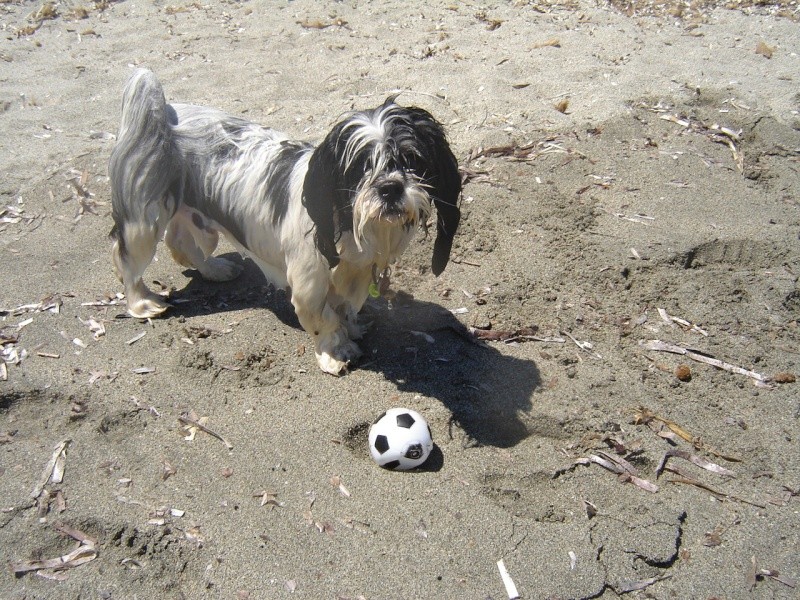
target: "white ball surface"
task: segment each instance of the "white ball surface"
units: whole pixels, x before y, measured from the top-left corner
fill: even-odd
[[[433,443],[430,429],[425,419],[416,411],[404,408],[393,408],[388,410],[376,420],[370,428],[368,437],[370,454],[374,461],[381,467],[393,470],[408,470],[422,465],[430,454],[433,448]]]

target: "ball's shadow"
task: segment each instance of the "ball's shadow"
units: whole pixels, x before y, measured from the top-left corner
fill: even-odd
[[[354,368],[377,372],[395,385],[399,391],[418,394],[441,401],[451,411],[450,435],[456,437],[460,428],[472,444],[511,448],[530,434],[520,415],[530,412],[533,392],[540,386],[540,373],[534,361],[520,359],[502,353],[494,346],[477,342],[463,324],[448,310],[437,304],[417,300],[401,293],[392,305],[382,298],[368,301],[359,318],[372,324],[360,345],[365,354]],[[191,278],[189,285],[170,296],[176,305],[172,313],[189,317],[246,308],[262,307],[270,311],[289,327],[301,328],[287,294],[268,285],[258,267],[250,260],[232,254],[225,257],[243,264],[244,271],[234,283],[217,283],[205,281],[197,273],[186,271]],[[433,454],[421,469],[436,470],[437,459]],[[440,469],[442,454],[438,449]]]

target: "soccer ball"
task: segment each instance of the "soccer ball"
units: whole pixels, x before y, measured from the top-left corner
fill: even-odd
[[[381,467],[392,470],[408,470],[422,465],[430,454],[433,448],[433,442],[429,426],[423,417],[414,410],[402,408],[392,408],[383,413],[373,424],[370,428],[368,437],[370,454],[374,461]]]

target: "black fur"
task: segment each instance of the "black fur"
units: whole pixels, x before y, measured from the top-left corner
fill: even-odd
[[[438,276],[448,264],[454,236],[460,220],[459,198],[461,193],[461,183],[457,161],[449,146],[442,126],[430,113],[420,108],[395,106],[394,97],[389,97],[381,107],[360,114],[371,117],[391,106],[395,108],[388,119],[390,128],[383,151],[387,160],[386,167],[412,173],[419,177],[429,193],[437,212],[437,231],[432,262],[432,272]],[[350,157],[350,165],[346,171],[342,168],[347,159],[344,155],[349,139],[357,130],[351,126],[349,118],[337,124],[312,155],[304,183],[303,204],[315,224],[315,241],[318,249],[326,258],[332,269],[339,261],[336,244],[342,233],[353,230],[351,195],[371,168],[372,147],[363,148],[359,156]]]

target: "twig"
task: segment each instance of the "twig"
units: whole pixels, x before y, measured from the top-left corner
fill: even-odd
[[[562,331],[561,334],[565,335],[571,339],[580,349],[590,354],[599,359],[603,359],[601,355],[593,351],[593,344],[588,341],[580,341],[578,340],[568,332]]]
[[[696,325],[684,319],[668,314],[666,310],[662,308],[658,308],[657,310],[663,321],[670,325],[676,323],[681,326],[704,336],[708,338],[709,333]]]
[[[710,493],[721,500],[726,498],[746,504],[760,508],[766,508],[765,504],[749,501],[739,497],[719,491],[706,484],[681,474],[677,477],[668,480],[669,483],[676,483],[695,486]],[[679,473],[681,472],[671,467],[667,467],[664,469],[674,473]]]
[[[745,369],[690,349],[658,340],[651,340],[647,341],[640,341],[640,345],[647,350],[665,352],[684,355],[696,361],[704,363],[732,373],[744,375],[754,379],[757,383],[768,387],[770,378],[754,371]]]

